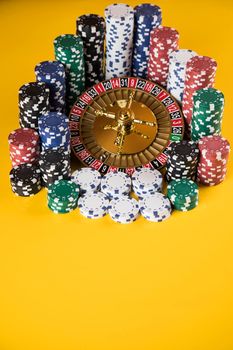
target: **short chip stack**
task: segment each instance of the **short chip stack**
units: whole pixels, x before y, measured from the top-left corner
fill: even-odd
[[[177,179],[186,178],[191,180],[195,180],[196,178],[197,167],[199,158],[199,149],[197,143],[193,141],[189,141],[183,140],[184,141],[174,142],[168,147],[167,158],[167,167],[166,178],[168,182]]]
[[[98,83],[104,79],[104,51],[105,29],[105,22],[104,18],[98,15],[94,14],[89,14],[78,17],[76,23],[76,34],[82,38],[84,46],[85,75],[86,88],[90,87]]]
[[[138,201],[133,198],[125,197],[121,197],[117,199],[113,199],[110,203],[109,208],[109,214],[112,220],[114,220],[114,221],[122,224],[126,224],[131,223],[136,220],[139,214],[139,206]]]
[[[71,175],[70,156],[69,152],[62,148],[57,149],[46,149],[40,153],[39,164],[41,172],[44,187],[47,187],[55,182],[59,180],[69,180]]]
[[[131,180],[130,176],[122,172],[110,172],[103,176],[103,177],[101,181],[101,192],[102,192],[107,195],[110,199],[117,198],[121,196],[127,196],[130,194],[131,188]]]
[[[89,192],[94,192],[99,190],[100,188],[101,178],[102,180],[101,174],[96,170],[92,168],[81,168],[80,170],[76,170],[72,173],[71,180],[72,181],[79,185],[80,191],[83,194]]]
[[[69,120],[66,115],[59,112],[50,112],[40,116],[38,124],[39,128],[39,134],[41,139],[42,145],[42,150],[49,149],[57,149],[63,147],[66,151],[70,151],[70,133],[68,124]]]
[[[168,184],[167,191],[167,195],[176,210],[183,211],[188,211],[195,208],[198,204],[198,198],[199,192],[197,184],[191,180],[187,179],[175,179],[177,180],[173,180]]]
[[[66,89],[65,70],[64,66],[60,62],[54,61],[44,61],[36,65],[35,70],[36,77],[38,82],[44,82],[49,89],[49,97],[50,111],[65,112],[65,105]]]
[[[32,82],[22,86],[19,90],[19,100],[18,104],[19,108],[19,120],[21,128],[31,128],[38,129],[38,118],[40,114],[45,113],[49,111],[49,90],[44,83],[36,82]]]
[[[193,96],[193,114],[191,124],[191,140],[197,141],[201,138],[205,136],[214,135],[221,135],[221,129],[222,121],[224,106],[224,96],[222,92],[213,88],[205,88],[196,91]]]
[[[195,56],[190,59],[187,63],[186,71],[185,84],[182,102],[182,107],[184,116],[188,127],[191,128],[191,123],[193,112],[193,96],[196,90],[208,87],[213,87],[214,83],[217,66],[217,64],[215,60],[209,57],[205,56]]]
[[[145,4],[147,3],[136,6],[134,9],[135,14],[134,15],[134,19],[135,24],[134,29],[134,48],[132,64],[132,72],[133,76],[145,78],[147,77],[147,68],[149,56],[150,33],[152,29],[161,25],[162,17],[162,13],[160,7],[152,4]]]
[[[12,190],[17,196],[21,196],[25,197],[32,196],[38,193],[41,189],[41,175],[40,170],[37,166],[37,165],[29,163],[25,163],[19,165],[12,168],[10,172],[10,181]]]
[[[141,215],[147,220],[153,222],[161,222],[165,220],[170,217],[171,213],[171,204],[169,200],[166,196],[161,193],[157,192],[149,196],[147,196],[140,200],[139,203]]]
[[[8,137],[8,140],[10,152],[10,156],[12,163],[12,167],[19,165],[23,163],[32,163],[37,161],[38,159],[40,148],[40,142],[38,133],[34,130],[29,128],[20,128],[11,132]]]
[[[182,102],[184,88],[185,80],[186,67],[188,60],[196,55],[195,51],[185,49],[181,49],[179,50],[173,51],[169,56],[169,69],[167,85],[167,90],[171,95],[175,97],[177,101]]]
[[[148,196],[157,192],[161,192],[162,191],[163,179],[162,175],[159,171],[155,169],[145,168],[139,168],[133,173],[132,178],[132,185],[134,193],[140,198],[142,198]]]
[[[74,183],[70,181],[66,180],[60,180],[55,183],[50,185],[48,189],[48,197],[47,195],[48,203],[48,207],[55,213],[68,213],[75,209],[77,206],[78,199],[79,195],[79,187]]]
[[[200,156],[200,163],[199,161],[197,176],[198,174],[198,181],[203,184],[209,186],[213,186],[218,184],[222,182],[226,176],[227,168],[227,163],[229,155],[230,149],[230,145],[228,141],[224,138],[220,136],[216,135],[207,136],[202,138],[199,142]]]
[[[149,51],[148,72],[148,79],[153,81],[165,87],[166,87],[167,83],[169,68],[169,55],[174,51],[178,49],[179,33],[174,29],[169,27],[165,27],[161,26],[152,30],[150,36],[150,47]]]
[[[134,17],[134,12],[133,8],[128,5],[124,4],[112,4],[105,9],[106,27],[106,79],[110,79],[114,77],[122,77],[131,75],[132,54],[133,48],[133,39]]]
[[[79,198],[78,202],[78,206],[80,210],[80,213],[87,218],[93,219],[97,219],[103,217],[108,213],[109,203],[109,198],[104,193],[100,192],[94,192],[92,193],[88,192]]]
[[[70,110],[76,101],[78,96],[85,90],[85,76],[84,53],[83,44],[82,39],[78,36],[70,34],[66,34],[58,37],[54,40],[55,54],[56,60],[60,61],[65,67],[66,75],[66,110],[68,115]]]

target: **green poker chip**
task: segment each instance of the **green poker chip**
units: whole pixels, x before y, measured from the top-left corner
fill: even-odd
[[[55,183],[49,186],[48,191],[48,207],[52,210],[57,213],[66,213],[71,211],[77,207],[77,203],[79,195],[79,186],[73,182],[68,180],[60,180]]]

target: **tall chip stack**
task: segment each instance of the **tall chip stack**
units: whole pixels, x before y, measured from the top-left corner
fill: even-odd
[[[98,83],[104,79],[104,52],[105,30],[105,22],[104,18],[98,15],[94,14],[89,14],[78,17],[76,23],[76,34],[82,38],[84,47],[85,71],[85,75],[86,89]]]
[[[189,132],[190,130],[193,112],[193,96],[196,90],[208,87],[213,87],[215,79],[216,70],[217,68],[217,64],[215,60],[209,57],[205,56],[195,56],[190,59],[187,63],[185,80],[185,84],[182,103],[182,108],[183,112],[187,125]]]
[[[135,12],[134,19],[135,24],[134,29],[134,47],[132,65],[132,75],[135,76],[145,78],[147,77],[147,68],[149,56],[150,33],[152,29],[157,27],[161,25],[162,19],[162,13],[160,7],[152,4],[145,4],[147,3],[136,6],[134,9]]]
[[[169,55],[174,51],[178,49],[179,33],[173,28],[161,26],[161,27],[153,29],[151,32],[150,37],[149,62],[148,60],[148,79],[153,81],[165,87],[167,86],[167,82],[169,69]]]
[[[105,9],[106,27],[106,79],[110,79],[114,77],[122,77],[131,75],[132,56],[133,46],[134,15],[134,9],[128,5],[124,4],[114,4],[109,6]]]
[[[59,61],[65,66],[66,76],[66,111],[68,115],[78,96],[85,90],[85,76],[84,53],[83,44],[82,39],[78,36],[70,34],[66,34],[58,37],[54,40],[55,56],[57,61]]]
[[[191,125],[191,140],[197,141],[201,138],[205,136],[212,135],[221,135],[221,129],[222,121],[224,106],[224,96],[222,92],[213,88],[205,88],[196,91],[193,96],[193,113]]]
[[[173,52],[169,55],[169,69],[167,85],[167,90],[171,95],[175,97],[178,102],[182,103],[182,102],[184,87],[185,80],[186,66],[189,59],[197,55],[194,51],[185,49],[181,49]]]
[[[44,82],[49,89],[49,97],[50,111],[65,112],[65,103],[66,89],[65,70],[64,65],[56,61],[43,61],[36,65],[35,70],[36,78],[38,82]]]
[[[38,82],[31,82],[23,85],[19,90],[19,99],[18,103],[19,109],[19,120],[21,128],[29,128],[38,129],[38,118],[40,114],[45,113],[49,111],[49,90],[44,83]]]

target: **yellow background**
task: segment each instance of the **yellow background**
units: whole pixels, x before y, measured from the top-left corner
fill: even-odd
[[[18,126],[17,91],[22,84],[34,80],[33,70],[36,63],[48,59],[53,59],[53,38],[64,33],[75,33],[75,20],[78,15],[92,12],[102,14],[106,5],[112,2],[105,0],[24,1],[0,0],[1,52],[0,56],[1,94],[1,138],[1,176],[0,209],[1,221],[0,244],[0,350],[156,350],[233,350],[233,259],[232,210],[233,168],[230,163],[227,180],[215,188],[202,188],[200,192],[200,203],[198,208],[188,213],[175,212],[167,222],[156,224],[148,222],[141,218],[130,226],[116,224],[107,217],[96,221],[84,219],[76,210],[70,214],[57,216],[46,208],[46,190],[41,191],[36,197],[27,199],[15,197],[10,190],[8,176],[10,168],[7,140],[8,133]],[[222,0],[197,1],[179,0],[174,1],[160,0],[156,3],[162,7],[164,25],[173,26],[180,32],[180,47],[193,49],[200,54],[214,57],[218,63],[216,86],[225,93],[226,104],[222,134],[233,143],[232,56],[233,50],[233,6],[232,1]],[[141,1],[127,1],[134,6]]]

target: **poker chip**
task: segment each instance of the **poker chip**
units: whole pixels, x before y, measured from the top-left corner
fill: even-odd
[[[38,129],[38,118],[40,114],[45,113],[49,111],[49,90],[44,83],[38,82],[30,82],[20,87],[19,92],[18,98],[19,98],[18,102],[19,112],[19,121],[21,128],[29,128]]]
[[[78,96],[85,90],[85,75],[84,54],[83,43],[82,39],[78,36],[70,34],[66,34],[58,37],[54,40],[54,44],[55,54],[56,60],[61,62],[64,65],[66,74],[66,110],[68,115],[70,110],[76,101]]]
[[[8,139],[10,154],[11,161],[13,167],[25,163],[32,163],[38,160],[40,142],[38,133],[34,130],[29,128],[20,128],[13,131],[9,134]]]
[[[222,121],[224,106],[224,96],[222,92],[213,88],[205,88],[196,91],[193,96],[193,114],[191,124],[191,136],[192,140],[197,141],[201,138],[205,136],[214,135],[221,135],[221,129]]]
[[[57,149],[61,147],[65,149],[66,151],[70,151],[70,133],[68,124],[69,120],[66,115],[59,112],[49,112],[40,116],[38,123],[39,130],[39,134],[41,139],[42,147],[43,150],[48,149]]]
[[[134,9],[134,37],[132,69],[133,76],[145,78],[147,77],[147,67],[149,58],[149,54],[150,34],[151,30],[161,25],[162,17],[162,13],[160,7],[152,4],[145,4],[147,3],[136,6]]]
[[[181,50],[176,50],[170,53],[169,58],[169,70],[167,82],[167,90],[171,95],[175,97],[177,101],[182,102],[184,88],[185,80],[186,66],[189,59],[197,55],[194,51],[186,49],[179,49]]]
[[[133,198],[125,197],[127,196],[123,196],[116,199],[111,200],[109,207],[109,214],[112,220],[119,223],[124,224],[132,223],[132,222],[136,220],[139,214],[139,206],[138,201]]]
[[[175,142],[171,143],[168,148],[167,157],[166,169],[167,167],[166,178],[169,183],[172,180],[186,178],[191,180],[195,180],[196,178],[197,167],[199,158],[199,149],[197,143],[192,141],[181,140],[183,141]]]
[[[199,183],[209,186],[213,186],[218,184],[222,182],[225,178],[227,170],[227,163],[229,155],[230,149],[230,145],[228,141],[224,138],[218,135],[211,135],[203,137],[199,140],[200,158],[197,170],[197,178]]]
[[[121,172],[110,172],[108,173],[102,177],[101,182],[101,191],[105,194],[111,198],[117,197],[120,195],[127,195],[130,193],[131,189],[131,180],[130,176],[125,173]]]
[[[104,193],[100,192],[95,192],[91,193],[89,192],[80,197],[78,201],[78,206],[81,214],[87,218],[95,219],[100,218],[104,216],[108,213],[109,204],[109,200],[108,198]]]
[[[40,191],[42,187],[41,184],[41,175],[40,170],[37,166],[37,165],[30,163],[26,163],[18,165],[12,168],[10,172],[10,178],[11,188],[14,193],[18,196],[22,196],[26,197],[28,196],[32,196],[36,194]]]
[[[58,181],[52,184],[48,187],[48,192],[47,196],[48,204],[49,209],[58,214],[59,213],[68,213],[75,209],[77,206],[78,199],[79,195],[79,189],[78,185],[77,185],[71,181],[67,180],[58,180]]]
[[[176,179],[171,181],[168,185],[167,190],[167,195],[176,210],[183,211],[188,211],[195,208],[198,204],[198,197],[199,193],[197,184],[193,181],[188,179]]]
[[[169,200],[166,196],[161,193],[158,192],[146,197],[145,197],[139,201],[140,211],[141,214],[146,220],[154,222],[161,222],[165,220],[170,217],[171,213],[171,204]]]
[[[66,89],[65,70],[64,66],[60,62],[54,61],[43,61],[36,65],[35,70],[36,78],[38,82],[44,82],[49,89],[49,99],[50,111],[65,112],[65,103]]]
[[[196,91],[203,88],[209,88],[213,87],[217,66],[217,64],[215,60],[209,57],[205,56],[195,56],[188,60],[186,68],[185,82],[184,86],[184,90],[182,102],[182,108],[185,119],[188,126],[190,128],[193,112],[193,96]]]
[[[161,192],[162,191],[163,179],[162,175],[159,171],[155,169],[145,168],[139,168],[133,173],[132,178],[132,185],[134,193],[140,198],[144,197],[145,196],[153,194],[157,192]]]
[[[85,73],[86,88],[90,87],[98,83],[104,79],[104,51],[105,29],[105,22],[104,18],[95,14],[89,14],[78,17],[76,21],[76,34],[80,36],[82,39],[84,47]]]
[[[55,182],[59,180],[69,180],[71,175],[70,158],[70,154],[63,147],[58,149],[46,149],[40,153],[39,162],[43,183],[44,186],[47,187]]]
[[[98,171],[93,168],[82,168],[82,169],[74,171],[71,177],[71,181],[75,182],[79,186],[82,193],[91,192],[99,190],[101,181],[101,175]]]
[[[128,5],[124,4],[112,4],[105,9],[106,29],[106,79],[110,79],[114,77],[119,77],[130,76],[131,74],[132,53],[133,49],[133,39],[134,17],[134,12],[133,8]]]
[[[167,83],[169,68],[169,55],[174,51],[178,49],[179,33],[173,28],[163,26],[159,26],[161,27],[155,28],[151,31],[150,38],[149,58],[148,65],[148,79],[153,81],[165,87],[166,87]]]

